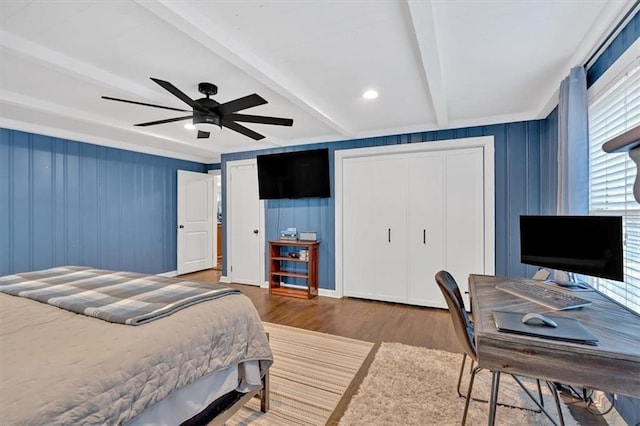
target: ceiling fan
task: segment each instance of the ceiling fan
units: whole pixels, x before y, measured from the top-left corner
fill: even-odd
[[[156,83],[188,105],[192,108],[191,115],[149,122],[135,124],[135,126],[149,126],[191,119],[193,124],[198,130],[197,138],[208,138],[212,130],[219,130],[222,126],[235,131],[256,140],[264,139],[264,136],[236,122],[244,122],[286,126],[293,126],[293,120],[284,118],[241,114],[236,112],[268,103],[265,99],[256,94],[246,96],[221,104],[209,97],[217,94],[218,87],[211,83],[203,82],[198,84],[198,91],[207,97],[193,100],[169,82],[154,78],[150,78]],[[104,99],[182,112],[190,112],[187,110],[117,98],[102,96]]]

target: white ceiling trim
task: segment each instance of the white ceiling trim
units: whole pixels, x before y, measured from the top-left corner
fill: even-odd
[[[439,128],[447,128],[449,124],[448,122],[447,101],[442,74],[442,70],[439,52],[432,4],[430,1],[416,0],[409,0],[407,4],[412,23],[413,30],[420,54],[423,75],[426,80],[430,93]]]
[[[82,143],[90,143],[102,146],[170,158],[189,161],[206,164],[220,163],[220,156],[218,155],[207,157],[196,156],[182,153],[178,154],[172,151],[154,148],[147,148],[142,150],[138,144],[124,142],[115,139],[100,137],[81,132],[65,130],[58,127],[44,125],[1,117],[0,118],[0,127],[10,129],[64,139],[75,141]]]
[[[43,134],[75,140],[81,142],[94,143],[99,145],[174,158],[207,163],[220,160],[217,154],[177,139],[165,137],[134,130],[128,127],[105,124],[101,117],[79,110],[62,106],[58,104],[31,97],[5,90],[0,90],[0,100],[2,104],[13,105],[33,111],[40,111],[52,116],[62,117],[77,122],[83,122],[106,129],[110,129],[127,134],[129,138],[137,142],[129,143],[119,139],[98,137],[89,133],[74,131],[67,131],[40,124],[4,117],[0,117],[0,126],[35,133]],[[175,150],[168,150],[139,144],[141,138],[149,138],[149,142],[153,144],[153,139],[160,139],[174,143],[178,149],[181,146],[187,147],[191,150],[201,150],[201,155],[194,156]]]
[[[67,55],[61,53],[25,39],[8,32],[0,30],[0,46],[11,51],[15,55],[37,61],[48,67],[72,76],[77,77],[92,83],[97,83],[103,86],[120,90],[124,90],[130,93],[146,98],[153,98],[155,94],[150,90],[142,85],[116,75]]]
[[[449,128],[443,129],[436,126],[426,126],[421,124],[415,125],[383,128],[368,132],[359,132],[352,138],[346,139],[338,135],[293,140],[291,145],[303,145],[319,143],[341,142],[353,139],[359,139],[398,136],[424,132],[447,131],[455,131],[460,129],[489,126],[500,124],[504,124],[535,120],[536,109],[527,111],[496,116],[481,117],[472,119],[456,120],[452,121]],[[233,152],[235,151],[225,151],[222,153]]]
[[[449,128],[431,127],[422,125],[404,126],[400,127],[386,128],[370,132],[358,132],[357,139],[364,138],[390,136],[424,132],[447,131],[454,131],[466,128],[490,126],[498,124],[513,123],[533,120],[536,110],[501,115],[450,121]]]
[[[635,2],[610,1],[606,2],[601,14],[591,28],[587,31],[578,48],[559,73],[555,75],[556,87],[549,91],[547,96],[543,98],[548,100],[538,108],[538,112],[535,118],[542,119],[547,117],[558,104],[560,82],[568,75],[573,67],[583,65],[595,52],[612,31],[625,14],[634,7]]]
[[[224,32],[217,29],[204,20],[201,14],[186,2],[178,2],[134,0],[140,5],[172,26],[190,37],[221,58],[236,66],[246,73],[282,96],[345,137],[353,137],[354,132],[338,120],[330,116],[312,97],[304,87],[296,83],[263,60],[251,52],[251,50]]]
[[[183,140],[161,136],[132,128],[128,126],[121,126],[110,124],[105,124],[104,117],[87,113],[84,111],[73,108],[65,107],[59,104],[28,96],[5,90],[0,90],[0,100],[7,103],[17,105],[24,108],[34,110],[50,113],[63,117],[105,127],[117,129],[131,133],[134,137],[140,134],[144,134],[150,137],[166,140],[178,144],[199,148],[192,144],[183,142]]]

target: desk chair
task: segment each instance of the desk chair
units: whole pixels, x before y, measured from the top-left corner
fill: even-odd
[[[473,326],[469,319],[462,302],[462,297],[458,286],[454,278],[446,271],[440,271],[435,275],[435,279],[447,303],[452,319],[456,335],[464,350],[463,364],[458,383],[458,393],[464,367],[466,356],[470,357],[472,361],[477,363],[477,355],[474,337]],[[545,409],[539,380],[537,380],[538,391],[540,399],[539,402],[514,374],[510,374],[518,384],[538,407],[540,412],[544,413],[551,421],[554,425],[558,425]],[[475,377],[478,372],[482,370],[478,365],[472,371],[466,397],[465,406],[461,425],[465,425]],[[564,426],[564,421],[558,396],[556,391],[552,384],[546,382],[550,389],[555,401],[560,424]],[[516,407],[504,404],[498,404],[507,406],[512,408],[529,409],[521,407]],[[481,400],[483,403],[488,401]]]
[[[474,341],[474,331],[473,322],[468,316],[464,307],[464,300],[458,286],[456,284],[452,291],[453,295],[458,303],[462,308],[464,319],[465,324],[466,322],[466,330],[469,337],[472,342]],[[467,356],[466,351],[463,355],[463,358],[456,389],[459,397],[464,398],[466,397],[461,393],[460,388],[464,371]],[[472,373],[473,369],[474,360],[471,358],[470,373]],[[482,402],[487,402],[486,400],[482,400],[473,398],[474,400]]]

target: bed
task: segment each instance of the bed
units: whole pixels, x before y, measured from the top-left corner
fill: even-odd
[[[99,270],[81,267],[60,267],[43,271],[0,277],[0,315],[0,424],[107,424],[111,425],[178,424],[195,420],[204,409],[224,413],[219,418],[226,418],[233,409],[255,393],[261,395],[263,410],[268,409],[267,372],[273,361],[271,350],[259,317],[251,301],[235,289],[220,290],[221,294],[200,302],[190,299],[172,312],[163,311],[158,319],[145,318],[135,326],[105,321],[96,309],[85,311],[96,318],[38,301],[5,293],[11,288],[26,283],[40,287],[46,282],[53,283],[55,289],[49,303],[59,303],[69,281],[81,282],[84,286],[116,279],[115,288],[121,288],[124,283],[138,287],[145,283],[175,288],[184,284],[185,280],[124,272]],[[224,401],[238,402],[229,410],[219,406]],[[82,297],[95,294],[92,286]],[[138,308],[144,303],[127,303]]]

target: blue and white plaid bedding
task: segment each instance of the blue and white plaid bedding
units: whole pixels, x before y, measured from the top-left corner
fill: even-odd
[[[140,325],[171,314],[179,310],[198,303],[232,294],[241,293],[236,289],[225,287],[220,285],[128,272],[102,270],[76,266],[65,266],[45,270],[11,275],[0,277],[0,291],[11,295],[29,298],[77,313],[116,323],[131,325]]]

